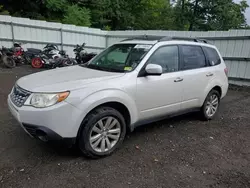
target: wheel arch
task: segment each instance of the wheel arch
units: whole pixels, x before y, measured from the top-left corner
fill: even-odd
[[[108,90],[104,90],[106,91],[101,91],[93,94],[84,99],[78,107],[79,108],[84,111],[83,112],[81,118],[79,121],[80,123],[78,130],[77,137],[83,125],[83,122],[86,117],[97,108],[105,106],[113,108],[120,112],[124,117],[126,123],[127,129],[128,130],[133,131],[133,127],[131,125],[138,120],[138,113],[136,105],[134,100],[126,93],[118,90],[116,91]]]
[[[110,107],[116,110],[122,114],[126,123],[127,128],[131,129],[130,128],[131,120],[131,113],[128,108],[127,106],[120,102],[114,101],[110,101],[108,102],[107,102],[100,104],[92,109],[88,113],[85,117],[86,117],[92,112],[98,108],[105,107]]]
[[[131,115],[129,110],[127,106],[120,102],[114,101],[110,101],[98,105],[93,108],[86,114],[82,120],[82,121],[77,133],[77,138],[79,138],[79,136],[84,125],[84,121],[87,116],[98,108],[105,107],[109,107],[113,108],[119,112],[120,112],[122,116],[123,116],[126,123],[127,132],[128,131],[133,131],[133,127],[131,127]]]
[[[220,86],[216,85],[216,86],[212,88],[209,92],[213,90],[215,90],[219,92],[221,98],[222,94],[222,88]]]
[[[220,84],[215,82],[211,82],[206,88],[204,92],[204,94],[200,102],[200,106],[202,106],[206,98],[210,91],[215,90],[219,92],[221,98],[222,94],[222,88]]]

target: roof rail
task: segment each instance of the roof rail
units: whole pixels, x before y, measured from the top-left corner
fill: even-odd
[[[172,36],[174,37],[169,36],[163,37],[163,36],[147,35],[140,35],[138,36],[133,36],[133,37],[122,40],[122,41],[137,40],[156,40],[160,42],[163,41],[178,40],[191,41],[196,42],[200,42],[209,44],[209,42],[207,40],[199,38],[186,37],[182,37]]]
[[[170,37],[166,36],[168,37],[164,37],[159,40],[159,41],[163,41],[176,40],[180,40],[189,41],[198,42],[209,43],[204,39],[195,38],[189,37],[178,37],[176,36]]]
[[[155,40],[159,41],[162,37],[163,36],[148,35],[137,35],[139,36],[135,36],[122,40],[122,41],[137,40]]]

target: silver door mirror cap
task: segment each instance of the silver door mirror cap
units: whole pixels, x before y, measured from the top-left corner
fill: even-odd
[[[160,75],[161,75],[163,71],[162,72],[162,67],[160,65],[154,64],[148,64],[145,69],[145,70],[148,76],[149,75],[157,75],[155,76]]]

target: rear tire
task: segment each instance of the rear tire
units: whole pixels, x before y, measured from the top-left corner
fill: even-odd
[[[37,57],[35,58],[33,58],[31,64],[33,68],[42,68],[43,64],[41,58]]]
[[[126,132],[126,124],[124,118],[121,113],[114,109],[109,107],[101,107],[94,110],[86,117],[82,123],[81,128],[79,131],[78,141],[78,145],[83,154],[87,157],[94,158],[98,158],[107,156],[113,153],[122,143],[124,139]]]
[[[218,91],[216,90],[211,90],[207,96],[201,109],[201,113],[202,119],[208,121],[206,120],[210,120],[214,118],[218,111],[220,103],[220,95]]]

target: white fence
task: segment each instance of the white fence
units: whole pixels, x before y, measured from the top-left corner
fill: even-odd
[[[86,50],[89,52],[99,52],[114,43],[126,38],[139,35],[174,36],[182,36],[202,38],[206,39],[213,43],[218,47],[226,61],[229,71],[229,75],[231,82],[237,82],[237,84],[242,84],[246,83],[250,85],[250,30],[240,30],[218,31],[199,32],[177,31],[104,31],[97,29],[90,28],[43,21],[33,20],[8,16],[0,16],[0,46],[12,47],[13,42],[22,42],[27,43],[27,47],[38,48],[42,49],[46,43],[50,43],[57,44],[71,56],[73,56],[73,49],[76,44],[86,43]]]
[[[95,29],[84,27],[80,27],[72,25],[42,21],[32,20],[25,18],[21,18],[6,16],[0,16],[0,46],[12,47],[14,41],[19,42],[27,43],[27,47],[36,48],[42,49],[45,45],[45,44],[50,43],[58,45],[64,50],[68,52],[70,56],[73,56],[73,49],[76,44],[82,44],[84,41],[86,44],[86,49],[89,51],[99,52],[106,47],[106,38],[107,32],[99,29]]]

